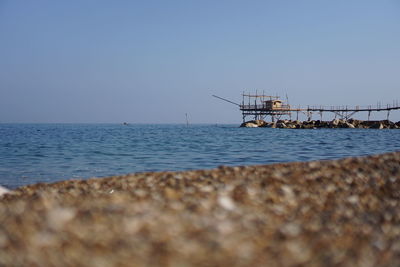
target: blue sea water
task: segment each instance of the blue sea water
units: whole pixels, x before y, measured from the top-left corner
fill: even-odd
[[[400,150],[400,130],[348,129],[316,129],[312,130],[256,128],[240,128],[236,125],[165,125],[161,124],[155,125],[134,124],[130,125],[112,124],[0,124],[0,185],[11,188],[39,182],[51,182],[74,178],[100,177],[138,172],[176,170],[206,169],[226,165],[232,166],[241,165],[266,164],[281,162],[319,160],[374,154]]]

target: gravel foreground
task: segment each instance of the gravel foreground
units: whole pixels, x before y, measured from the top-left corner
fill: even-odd
[[[217,169],[181,172],[142,173],[115,177],[66,181],[50,184],[38,184],[19,188],[0,197],[0,266],[400,266],[400,152],[381,155],[338,160],[239,167],[221,167]]]

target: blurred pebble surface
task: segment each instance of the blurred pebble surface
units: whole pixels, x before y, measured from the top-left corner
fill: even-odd
[[[145,173],[105,178],[63,181],[51,184],[38,184],[22,187],[0,196],[0,266],[350,266],[400,266],[400,152],[373,156],[327,161],[321,161],[238,167],[223,167],[213,170]]]

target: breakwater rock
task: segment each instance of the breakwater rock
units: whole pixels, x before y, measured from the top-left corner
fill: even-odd
[[[338,160],[239,167],[221,167],[217,169],[180,172],[143,173],[114,177],[84,180],[72,180],[48,184],[39,184],[22,187],[0,196],[0,266],[400,266],[400,152],[381,155]]]
[[[396,123],[388,120],[372,121],[367,121],[351,119],[347,120],[335,119],[331,121],[310,120],[312,121],[284,120],[279,120],[276,122],[268,122],[261,120],[254,120],[242,123],[239,127],[246,127],[250,128],[257,127],[282,128],[299,129],[304,129],[327,128],[356,128],[379,129],[400,129],[400,121]]]

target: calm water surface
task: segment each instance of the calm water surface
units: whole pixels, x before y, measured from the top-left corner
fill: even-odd
[[[254,128],[239,128],[235,125],[167,125],[144,125],[92,124],[0,124],[0,184],[11,188],[38,182],[50,182],[67,179],[97,177],[148,171],[182,170],[212,168],[222,165],[237,165],[266,164],[280,162],[318,160],[373,154],[400,150],[400,130],[350,129],[317,129],[313,130]]]

